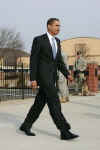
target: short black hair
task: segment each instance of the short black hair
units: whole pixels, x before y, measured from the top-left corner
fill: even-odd
[[[49,18],[47,22],[47,26],[50,25],[52,25],[54,21],[61,21],[57,18]]]

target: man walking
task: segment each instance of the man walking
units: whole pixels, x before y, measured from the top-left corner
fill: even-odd
[[[57,35],[59,33],[60,29],[60,23],[59,19],[55,18],[50,18],[47,22],[47,33],[40,36],[34,38],[32,46],[31,54],[30,59],[30,78],[32,87],[36,89],[39,84],[39,91],[36,96],[34,104],[33,104],[28,113],[23,123],[20,128],[21,131],[25,132],[26,135],[31,136],[35,136],[35,134],[31,132],[31,128],[33,123],[37,120],[45,105],[46,104],[48,105],[49,111],[52,118],[57,128],[60,132],[61,136],[60,134],[61,139],[66,140],[77,138],[79,136],[74,134],[69,131],[71,128],[70,124],[67,122],[63,115],[61,111],[61,106],[57,91],[56,84],[57,74],[57,70],[60,70],[67,79],[72,80],[72,78],[67,70],[62,58],[61,53],[60,40],[54,36]]]

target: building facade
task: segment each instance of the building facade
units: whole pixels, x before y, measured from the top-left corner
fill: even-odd
[[[100,40],[99,38],[87,37],[82,37],[78,38],[74,38],[66,40],[64,40],[61,42],[62,52],[63,50],[66,54],[67,52],[68,59],[68,61],[67,59],[69,65],[74,65],[75,60],[77,51],[81,51],[81,52],[85,57],[89,63],[90,62],[91,62],[95,61],[99,66],[100,64]]]

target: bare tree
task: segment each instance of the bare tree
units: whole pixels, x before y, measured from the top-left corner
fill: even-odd
[[[22,40],[19,31],[17,34],[14,30],[5,28],[0,28],[0,48],[9,48],[20,49],[24,49],[24,42]]]

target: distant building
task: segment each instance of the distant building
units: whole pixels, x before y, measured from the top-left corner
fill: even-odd
[[[23,63],[24,66],[22,67],[27,68],[29,67],[30,57],[28,56],[25,57],[18,57],[17,60],[17,64],[22,63]]]
[[[99,38],[87,37],[81,37],[79,38],[74,38],[66,40],[64,40],[61,42],[62,52],[63,50],[66,54],[67,52],[68,59],[67,61],[69,65],[73,65],[74,64],[77,51],[81,51],[86,58],[88,62],[94,61],[97,62],[98,65],[100,65],[100,40]]]
[[[25,66],[28,66],[29,62],[29,60],[30,54],[24,51],[15,49],[4,48],[0,48],[0,64],[10,66],[14,66],[19,63],[18,62],[22,63],[21,62],[25,63]]]
[[[18,69],[22,68],[22,64],[23,64],[23,69],[27,69],[29,68],[29,64],[30,54],[24,51],[20,50],[12,49],[4,48],[0,48],[0,86],[1,88],[4,87],[2,88],[7,87],[5,88],[10,87],[17,87],[21,86],[22,82],[21,78],[22,78],[22,74],[19,73],[17,69]],[[25,78],[24,80],[24,82],[29,81],[29,72],[27,72],[25,73],[25,77],[23,75],[23,78]],[[10,69],[14,71],[9,71]],[[16,70],[15,72],[15,68],[17,68]],[[27,80],[25,79],[27,78]],[[25,84],[26,86],[26,83]]]

